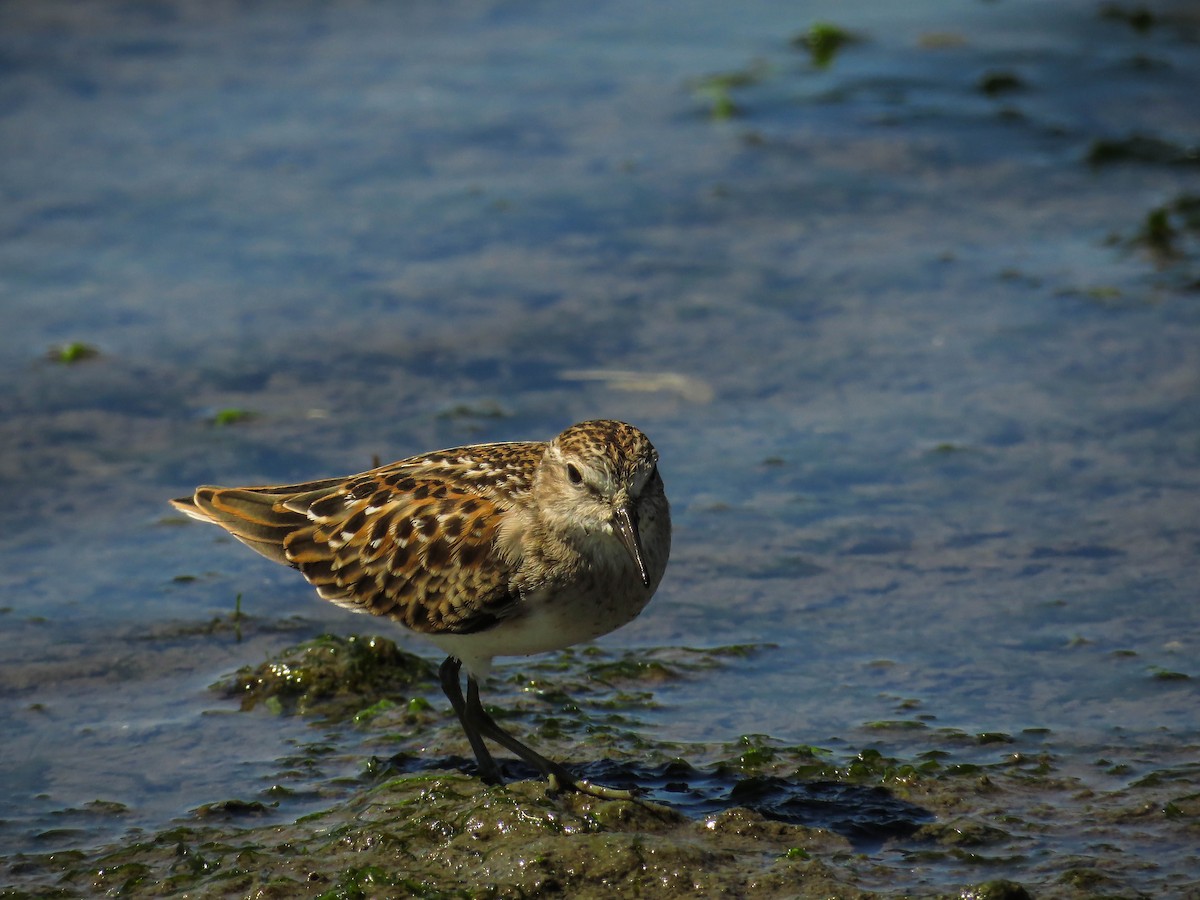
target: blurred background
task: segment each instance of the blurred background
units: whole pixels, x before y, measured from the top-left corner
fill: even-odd
[[[1021,749],[1051,752],[1098,790],[1120,789],[1123,776],[1094,767],[1105,756],[1195,782],[1200,458],[1200,22],[1191,3],[998,2],[601,2],[64,2],[0,4],[0,492],[9,518],[0,543],[0,843],[14,849],[77,845],[160,823],[254,783],[308,726],[233,714],[206,686],[239,666],[324,631],[389,630],[320,602],[302,580],[198,525],[183,527],[164,502],[202,483],[280,483],[348,473],[424,450],[490,440],[548,439],[571,422],[604,415],[637,423],[657,445],[677,527],[672,563],[657,599],[636,623],[604,640],[613,647],[769,644],[751,659],[665,696],[655,736],[699,743],[757,733],[793,743],[886,741],[867,726],[916,706],[943,730],[1006,733]],[[205,629],[237,605],[259,624],[238,637]],[[116,824],[88,811],[99,798],[126,807]],[[436,655],[396,627],[389,632],[408,650]]]

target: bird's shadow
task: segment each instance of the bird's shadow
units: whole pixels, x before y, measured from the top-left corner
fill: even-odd
[[[585,780],[610,787],[640,791],[639,798],[667,806],[695,820],[738,808],[750,809],[771,820],[813,828],[822,828],[846,838],[857,852],[872,853],[889,840],[908,837],[935,817],[928,809],[899,798],[883,787],[825,780],[805,781],[772,776],[745,775],[720,767],[705,771],[676,760],[656,767],[635,766],[606,760],[572,766],[572,771]],[[388,760],[393,770],[408,772],[450,768],[475,774],[475,762],[458,756],[431,760],[403,754]],[[507,780],[539,779],[540,775],[532,768],[517,760],[504,760],[501,764]]]

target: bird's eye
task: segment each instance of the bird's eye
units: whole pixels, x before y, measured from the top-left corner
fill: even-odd
[[[580,470],[573,464],[568,464],[566,468],[568,478],[571,483],[577,485],[581,483],[583,479]]]

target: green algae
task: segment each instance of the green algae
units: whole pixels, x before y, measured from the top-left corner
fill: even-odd
[[[1179,255],[1177,244],[1179,237],[1179,231],[1172,223],[1169,209],[1165,207],[1157,207],[1147,213],[1142,227],[1134,241],[1146,247],[1160,258],[1169,259]]]
[[[708,118],[719,121],[735,118],[743,114],[743,109],[734,99],[734,93],[758,84],[767,76],[767,69],[761,65],[755,65],[742,70],[711,74],[697,79],[691,85],[692,93],[708,105]]]
[[[53,348],[48,352],[48,357],[51,361],[66,365],[71,365],[98,357],[100,353],[94,346],[78,341],[73,341],[59,347]]]
[[[658,802],[605,801],[579,795],[552,795],[537,781],[490,788],[467,776],[431,772],[379,779],[323,811],[289,824],[251,825],[205,819],[94,858],[24,858],[22,876],[44,875],[42,887],[10,891],[7,896],[76,896],[93,891],[145,898],[172,894],[316,897],[337,896],[600,897],[618,894],[669,898],[726,894],[746,897],[911,896],[913,891],[899,883],[901,871],[855,849],[855,838],[825,827],[785,821],[741,805],[778,784],[766,775],[739,782],[726,807],[697,817]],[[1018,849],[1039,826],[1014,810],[1018,796],[998,769],[987,790],[974,775],[941,773],[911,779],[911,794],[942,817],[891,839],[904,864],[979,872],[1023,858]],[[1040,885],[1056,888],[1050,896],[1081,897],[1100,885],[1121,892],[1122,878],[1074,857]],[[977,877],[951,890],[920,892],[919,896],[1028,897],[1034,884]],[[860,754],[877,776],[885,755]],[[1182,817],[1168,809],[1161,818],[1169,823]],[[886,768],[896,769],[903,761],[889,759]],[[781,746],[776,762],[791,753]]]
[[[538,748],[600,783],[640,783],[649,793],[638,801],[614,801],[553,792],[539,779],[491,787],[455,770],[462,757],[437,757],[429,748],[468,752],[452,711],[437,697],[431,667],[379,639],[323,637],[294,646],[258,667],[248,667],[219,686],[223,695],[252,709],[271,701],[322,726],[323,735],[278,762],[276,781],[255,800],[229,799],[197,807],[190,821],[100,852],[76,850],[0,858],[0,877],[12,882],[0,897],[118,896],[397,897],[682,897],[724,895],[751,897],[1084,897],[1098,889],[1117,896],[1140,884],[1133,859],[1097,857],[1088,846],[1119,846],[1124,831],[1157,829],[1163,840],[1187,841],[1200,815],[1200,770],[1192,763],[1123,778],[1121,788],[1099,793],[1037,746],[1053,736],[1043,728],[1020,731],[863,726],[867,746],[841,738],[822,748],[752,732],[726,742],[679,744],[655,739],[650,728],[610,724],[614,698],[636,693],[639,713],[654,713],[663,690],[679,679],[709,678],[722,667],[752,665],[771,648],[577,650],[530,662],[504,680],[511,689],[490,691],[517,733],[541,729],[547,738]],[[368,757],[357,777],[331,779],[328,790],[306,795],[310,812],[287,814],[302,794],[284,786],[289,772],[308,765],[308,778],[354,737],[399,750],[392,758]],[[1036,863],[1028,848],[1051,840],[1074,848],[1059,864]],[[1085,825],[1059,811],[1062,796],[1073,796],[1087,817]],[[123,815],[120,805],[98,800],[94,814]],[[1084,845],[1074,838],[1081,826],[1088,830]]]
[[[990,97],[1022,91],[1026,86],[1024,81],[1019,76],[1012,72],[1005,70],[985,73],[979,80],[977,84],[978,90]]]
[[[848,852],[846,842],[820,830],[769,821],[746,810],[732,810],[697,823],[660,805],[578,796],[548,797],[540,785],[524,782],[505,788],[488,788],[462,776],[389,780],[315,821],[243,831],[232,841],[210,828],[178,829],[104,857],[94,866],[72,866],[60,875],[59,888],[79,892],[94,890],[134,897],[180,892],[253,894],[257,896],[456,896],[473,897],[546,896],[601,897],[613,891],[660,897],[710,895],[746,887],[748,875],[773,868],[773,860],[802,865],[823,851]]]
[[[248,410],[237,408],[226,408],[217,411],[213,416],[211,420],[212,424],[218,427],[225,427],[244,422],[254,418],[256,414]]]
[[[961,900],[1031,900],[1031,894],[1021,885],[1007,880],[993,880],[969,887],[960,892],[957,896]]]
[[[1121,138],[1098,138],[1091,143],[1085,159],[1093,168],[1121,164],[1140,164],[1178,166],[1194,166],[1200,164],[1200,152],[1196,147],[1180,144],[1152,135],[1136,133]]]
[[[859,42],[861,38],[847,30],[828,22],[816,22],[804,32],[793,37],[791,42],[794,47],[806,50],[813,65],[818,68],[827,68],[845,46]]]
[[[253,709],[261,703],[274,713],[313,715],[330,721],[355,716],[374,707],[372,718],[389,707],[380,707],[381,701],[417,687],[427,687],[434,679],[433,667],[425,660],[399,650],[394,641],[376,636],[342,638],[327,634],[289,649],[260,665],[243,667],[229,680],[213,685],[224,697],[239,697],[243,711]]]

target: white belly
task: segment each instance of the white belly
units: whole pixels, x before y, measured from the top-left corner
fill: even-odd
[[[489,630],[468,634],[425,635],[438,647],[461,660],[470,673],[482,678],[490,672],[492,656],[526,656],[560,649],[597,638],[626,624],[637,616],[647,604],[652,592],[635,583],[623,591],[556,594],[540,592],[524,599],[522,613],[504,620]]]

